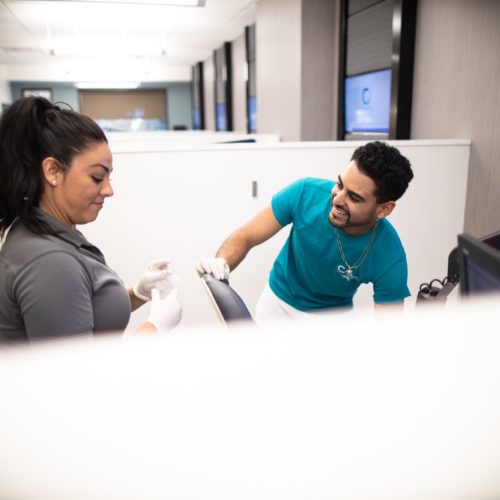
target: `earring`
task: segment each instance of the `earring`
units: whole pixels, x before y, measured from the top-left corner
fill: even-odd
[[[51,184],[55,186],[56,185],[56,181],[54,179],[53,181],[52,179]]]

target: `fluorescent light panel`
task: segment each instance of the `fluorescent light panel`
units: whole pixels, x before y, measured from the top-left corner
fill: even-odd
[[[97,58],[110,57],[114,57],[147,58],[151,58],[163,56],[167,53],[160,48],[146,46],[142,47],[138,46],[124,45],[121,46],[117,43],[107,43],[99,46],[86,44],[77,45],[77,44],[55,47],[48,51],[55,56],[72,57],[93,57]]]
[[[91,3],[124,4],[149,5],[174,6],[197,7],[204,7],[206,0],[137,0],[44,0],[48,1],[70,2]]]
[[[97,90],[102,89],[132,89],[140,87],[140,82],[79,82],[75,83],[75,87],[79,89],[93,89]]]

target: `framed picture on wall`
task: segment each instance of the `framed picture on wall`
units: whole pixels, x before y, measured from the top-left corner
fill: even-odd
[[[52,101],[52,91],[49,89],[22,89],[22,97],[27,97],[32,96],[39,97],[43,97],[49,100],[50,101]]]

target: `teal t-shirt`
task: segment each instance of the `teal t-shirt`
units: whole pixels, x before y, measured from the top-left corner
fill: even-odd
[[[328,217],[331,207],[331,192],[335,184],[333,181],[313,178],[305,178],[294,182],[276,194],[272,200],[272,207],[275,217],[282,226],[292,223],[290,234],[274,263],[269,280],[270,287],[279,298],[295,308],[303,311],[335,307],[352,307],[352,299],[360,283],[373,283],[374,301],[381,304],[399,302],[410,295],[407,285],[407,264],[405,251],[393,226],[385,219],[380,219],[370,251],[359,267],[354,270],[355,279],[349,280],[339,270],[339,266],[345,266],[340,254],[335,234],[336,230],[330,223]],[[371,231],[361,235],[351,236],[338,229],[339,236],[346,260],[351,265],[357,261],[369,243]]]

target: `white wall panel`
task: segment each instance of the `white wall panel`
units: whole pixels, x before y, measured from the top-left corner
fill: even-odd
[[[5,67],[0,65],[0,104],[3,103],[10,103],[12,98],[11,97],[11,93],[9,85],[6,78],[6,72]]]
[[[267,204],[275,192],[294,180],[306,176],[315,176],[335,179],[346,167],[353,151],[360,143],[312,142],[306,143],[250,144],[195,146],[147,153],[121,152],[115,148],[113,181],[115,196],[107,201],[97,221],[81,228],[89,240],[101,248],[110,266],[116,270],[129,286],[141,276],[149,260],[164,256],[173,259],[175,271],[181,275],[180,293],[184,308],[184,324],[217,321],[194,268],[195,261],[202,256],[212,256],[225,238]],[[456,237],[463,229],[469,146],[468,141],[393,141],[412,163],[415,177],[406,193],[389,219],[395,226],[406,248],[409,266],[409,285],[413,296],[407,300],[409,306],[414,302],[420,283],[446,276],[448,254],[457,243]],[[231,274],[231,282],[253,312],[255,303],[288,230],[284,230],[267,242],[252,250],[240,266]],[[365,286],[356,301],[358,308],[371,303],[371,287]],[[135,328],[147,315],[147,306],[134,314],[129,329]],[[252,198],[252,181],[258,181],[258,197]]]
[[[203,62],[204,80],[204,100],[205,122],[205,129],[213,131],[215,130],[215,105],[214,82],[215,78],[214,69],[213,57],[211,56]]]

